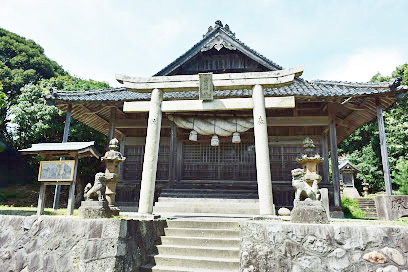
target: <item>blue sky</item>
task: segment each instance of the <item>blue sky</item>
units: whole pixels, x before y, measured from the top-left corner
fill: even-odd
[[[75,0],[66,1],[24,0],[2,0],[0,4],[0,27],[34,40],[44,48],[46,55],[56,61],[72,74],[82,77],[108,82],[114,86],[119,86],[114,77],[115,73],[119,73],[134,76],[150,76],[160,70],[190,48],[201,39],[208,27],[218,19],[227,24],[240,40],[270,59],[286,68],[305,64],[304,78],[309,80],[318,79],[353,81],[368,81],[377,71],[388,76],[395,67],[408,62],[408,1],[401,0],[377,1],[273,1],[263,0],[241,1],[115,1],[101,0],[97,1]]]

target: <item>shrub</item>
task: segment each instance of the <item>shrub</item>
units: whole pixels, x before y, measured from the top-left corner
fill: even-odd
[[[354,199],[344,197],[341,199],[343,211],[346,218],[361,219],[365,218],[366,214],[365,212],[361,210],[359,206],[357,204],[356,200]]]
[[[407,195],[408,193],[408,161],[404,157],[400,157],[397,161],[396,164],[395,169],[392,173],[393,179],[393,181],[399,185],[398,193],[402,195]]]

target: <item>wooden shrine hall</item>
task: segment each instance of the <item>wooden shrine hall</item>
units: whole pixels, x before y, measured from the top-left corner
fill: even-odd
[[[275,213],[275,209],[293,206],[294,192],[291,183],[291,170],[300,166],[295,159],[301,152],[303,140],[308,137],[313,140],[324,161],[319,167],[319,173],[322,177],[319,187],[329,189],[330,210],[341,211],[337,145],[358,128],[377,117],[379,121],[383,164],[387,192],[391,191],[382,112],[393,104],[400,95],[408,90],[408,86],[399,86],[399,81],[368,83],[359,83],[328,81],[308,81],[301,78],[303,66],[285,69],[250,48],[238,39],[228,26],[217,21],[214,27],[210,27],[202,39],[189,50],[152,77],[144,78],[120,75],[115,75],[123,87],[82,92],[55,91],[48,97],[56,106],[74,118],[107,135],[109,139],[115,137],[120,140],[121,152],[127,158],[121,168],[121,179],[117,187],[116,201],[121,210],[131,210],[139,206],[139,213],[147,214],[159,212],[190,213],[218,213],[271,215]],[[332,165],[332,178],[329,173],[329,158]]]

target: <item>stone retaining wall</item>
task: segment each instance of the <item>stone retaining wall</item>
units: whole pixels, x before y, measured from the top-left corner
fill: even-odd
[[[138,271],[141,265],[148,263],[148,255],[154,251],[154,245],[158,240],[160,236],[164,234],[165,220],[143,221],[119,219],[87,219],[89,220],[52,216],[32,216],[28,217],[20,216],[0,216],[0,257],[1,271],[83,271]]]
[[[353,271],[358,272],[372,271],[377,272],[408,272],[408,227],[388,226],[352,225],[332,224],[328,225],[284,223],[280,222],[248,221],[241,224],[241,271],[269,271],[284,272],[291,271],[296,272],[345,271],[349,272]]]

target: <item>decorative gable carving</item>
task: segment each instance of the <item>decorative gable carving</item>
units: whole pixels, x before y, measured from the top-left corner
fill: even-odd
[[[229,50],[236,50],[237,48],[230,43],[225,40],[218,34],[213,38],[206,44],[204,46],[201,50],[201,52],[203,52],[211,50],[213,48],[214,48],[218,51],[220,51],[223,47]]]

